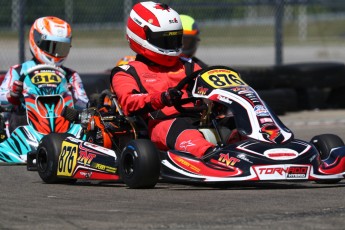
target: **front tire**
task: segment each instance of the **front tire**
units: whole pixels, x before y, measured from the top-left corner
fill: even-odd
[[[345,145],[343,141],[339,136],[332,134],[323,134],[315,136],[311,139],[311,143],[315,146],[319,153],[322,161],[328,158],[332,149],[338,147],[344,146]],[[340,179],[332,179],[328,180],[321,180],[315,181],[316,183],[323,184],[333,184],[337,183],[342,180]]]
[[[70,182],[74,182],[76,179],[67,179],[59,178],[57,175],[58,161],[59,155],[61,151],[61,145],[64,139],[65,139],[69,136],[73,136],[71,134],[63,133],[52,133],[47,135],[42,138],[40,143],[37,149],[37,170],[42,180],[46,183],[50,183]]]
[[[311,140],[311,141],[318,150],[320,154],[322,160],[326,159],[329,155],[331,150],[334,148],[338,147],[343,146],[345,145],[342,139],[338,136],[334,134],[322,134],[320,135],[314,136]]]
[[[137,139],[129,142],[126,147],[123,151],[120,158],[120,163],[119,167],[120,175],[122,179],[128,187],[136,189],[141,188],[154,188],[158,181],[160,173],[160,164],[159,155],[157,150],[155,146],[150,140],[144,139]]]

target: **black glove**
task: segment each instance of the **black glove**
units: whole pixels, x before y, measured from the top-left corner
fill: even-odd
[[[170,88],[166,91],[161,93],[161,97],[162,103],[166,106],[171,106],[173,105],[182,98],[182,94],[184,94],[179,90],[175,88]]]

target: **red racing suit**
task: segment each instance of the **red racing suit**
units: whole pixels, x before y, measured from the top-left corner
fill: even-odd
[[[215,147],[212,143],[208,142],[192,123],[191,118],[182,117],[178,117],[179,112],[173,107],[168,107],[163,104],[161,98],[161,93],[166,91],[169,87],[174,87],[186,76],[187,68],[186,62],[190,62],[189,66],[194,65],[191,71],[202,69],[198,65],[191,62],[191,59],[185,60],[181,59],[177,64],[172,67],[167,67],[155,64],[146,59],[138,54],[136,61],[129,62],[131,64],[113,68],[112,75],[111,86],[116,95],[125,115],[142,115],[148,122],[149,136],[159,149],[163,150],[172,149],[188,152],[200,158],[208,149]],[[184,88],[182,98],[187,97],[187,92]]]

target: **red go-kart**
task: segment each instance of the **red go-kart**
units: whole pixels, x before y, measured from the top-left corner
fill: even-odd
[[[191,96],[175,105],[182,115],[198,115],[199,131],[204,134],[205,138],[217,145],[219,149],[199,159],[189,153],[173,150],[161,151],[149,140],[145,123],[140,116],[125,116],[122,112],[115,95],[108,91],[101,93],[99,106],[95,108],[89,108],[81,113],[67,108],[65,112],[65,118],[72,120],[78,120],[85,129],[86,142],[67,134],[50,134],[43,138],[36,152],[37,168],[39,174],[43,181],[50,183],[80,179],[111,180],[122,181],[131,188],[153,188],[160,179],[172,181],[210,183],[228,183],[242,181],[314,181],[324,183],[336,183],[345,177],[345,149],[339,147],[345,145],[339,137],[329,134],[320,135],[313,138],[311,142],[295,139],[292,132],[284,125],[269,107],[250,86],[241,79],[239,73],[232,69],[225,66],[212,66],[187,76],[176,88],[181,89],[185,87],[190,90]],[[195,106],[191,108],[186,108],[185,104],[193,102]]]

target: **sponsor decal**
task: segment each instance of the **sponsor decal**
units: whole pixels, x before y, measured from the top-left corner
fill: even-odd
[[[154,79],[145,79],[145,82],[150,82],[148,83],[156,82],[158,80]]]
[[[245,95],[244,99],[246,97],[250,100],[257,103],[259,102],[258,98],[253,94],[245,94],[244,97]]]
[[[242,90],[244,91],[239,91],[238,94],[252,94],[254,93],[250,90]]]
[[[231,102],[230,98],[220,95],[218,95],[217,99],[226,103],[231,104],[232,104],[232,100]]]
[[[178,21],[175,17],[174,19],[170,20],[169,21],[170,24],[177,23],[178,23]],[[168,33],[172,33],[174,32],[170,32]],[[178,34],[174,34],[172,35],[176,35]],[[176,32],[175,31],[175,33],[176,33]]]
[[[233,90],[231,91],[237,92],[240,91],[244,91],[248,89],[244,87],[234,87],[230,89]]]
[[[270,118],[261,118],[259,119],[260,123],[271,123],[274,121]]]
[[[241,161],[235,157],[229,157],[229,156],[228,152],[227,154],[223,154],[221,153],[219,157],[218,161],[225,164],[225,165],[229,167],[230,166],[232,167],[233,166],[237,163]]]
[[[180,143],[180,148],[185,150],[186,152],[187,147],[194,146],[195,146],[194,142],[193,144],[191,140],[187,140],[189,141],[184,141]]]
[[[55,84],[41,84],[37,86],[39,87],[38,88],[46,87],[57,88],[57,85]]]
[[[273,123],[267,123],[262,126],[260,131],[263,135],[265,139],[270,141],[275,142],[276,138],[281,134],[280,129]]]
[[[78,163],[84,164],[85,165],[90,166],[90,164],[95,157],[96,159],[96,154],[92,153],[88,153],[87,151],[83,150],[82,149],[79,153],[79,157],[77,159]]]
[[[148,94],[131,94],[130,97],[138,97],[145,96]]]
[[[189,162],[185,160],[180,157],[176,157],[175,160],[179,163],[183,165],[191,170],[195,172],[199,172],[202,170]]]
[[[141,26],[142,22],[136,18],[133,18],[133,19],[139,26],[140,24]],[[153,20],[152,22],[152,18],[151,21],[149,19],[149,23],[152,24]],[[121,67],[121,66],[120,65],[120,67]]]
[[[255,166],[253,167],[260,180],[274,180],[295,179],[305,179],[308,177],[310,166],[306,166],[286,165],[274,165],[268,166],[270,165],[266,166]]]
[[[208,90],[209,89],[202,86],[201,86],[197,88],[197,94],[206,95],[206,94]]]
[[[262,105],[256,105],[254,108],[254,110],[257,116],[261,117],[265,116],[269,116],[269,114],[266,108]]]
[[[296,167],[291,166],[293,167],[289,167],[287,173],[287,178],[307,178],[308,172],[309,167],[300,167],[294,166]]]
[[[99,163],[95,163],[91,165],[93,166],[92,167],[96,169],[97,169],[111,173],[116,173],[117,169],[116,168],[105,165]]]
[[[88,179],[89,178],[91,178],[92,174],[92,172],[86,172],[82,171],[81,173],[80,171],[80,175]]]
[[[146,73],[148,72],[142,74],[142,76],[143,78],[148,79],[157,79],[157,74],[153,73]]]
[[[249,163],[254,163],[248,159],[245,154],[238,154],[237,157],[238,158],[245,161]]]
[[[231,170],[217,169],[208,166],[203,162],[199,160],[191,159],[178,156],[170,152],[168,152],[168,154],[171,160],[180,168],[195,174],[198,174],[199,176],[212,177],[230,177],[239,175],[243,174],[241,170],[235,167]],[[194,177],[188,173],[180,171],[181,174],[189,176],[190,176]],[[214,160],[217,161],[214,163],[217,163],[224,165],[218,161]]]
[[[298,156],[298,152],[297,152],[294,150],[286,148],[273,148],[275,149],[270,149],[265,151],[263,155],[271,159],[278,160],[287,160],[296,158]]]

